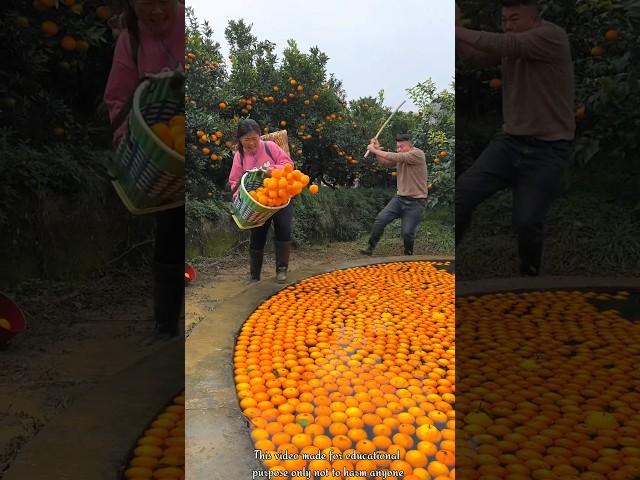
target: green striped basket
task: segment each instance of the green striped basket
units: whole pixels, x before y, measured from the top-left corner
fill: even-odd
[[[120,198],[131,213],[138,215],[152,213],[177,207],[184,204],[184,187],[185,166],[184,157],[168,147],[151,131],[150,126],[160,122],[167,122],[175,115],[184,114],[184,75],[179,72],[165,72],[148,78],[139,85],[134,94],[131,113],[129,116],[127,132],[115,152],[109,171],[114,186]]]
[[[251,197],[248,192],[256,189],[262,186],[265,175],[265,168],[269,166],[266,164],[262,169],[258,169],[247,171],[241,178],[238,194],[232,203],[232,217],[239,228],[243,230],[262,226],[269,218],[280,210],[289,205],[290,200],[284,205],[276,207],[270,207],[262,205]]]

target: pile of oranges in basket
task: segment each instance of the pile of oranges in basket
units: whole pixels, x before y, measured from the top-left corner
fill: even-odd
[[[159,122],[150,127],[157,138],[169,148],[177,152],[179,155],[184,156],[185,152],[185,115],[176,115],[166,122]]]
[[[303,174],[300,170],[295,170],[291,164],[287,164],[281,169],[273,169],[269,171],[269,176],[263,180],[263,186],[255,190],[249,192],[250,196],[261,205],[271,207],[276,207],[285,205],[294,197],[300,194],[309,183],[310,179],[308,175]],[[309,188],[310,193],[314,194],[318,192],[318,185],[311,185]]]
[[[430,262],[398,262],[337,271],[309,278],[283,290],[260,306],[244,324],[237,339],[234,358],[236,386],[240,407],[252,427],[251,435],[264,466],[274,478],[286,479],[298,477],[293,472],[309,471],[312,478],[331,479],[443,480],[455,478],[455,399],[454,276]]]

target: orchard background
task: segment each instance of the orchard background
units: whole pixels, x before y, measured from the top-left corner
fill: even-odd
[[[636,253],[640,247],[640,201],[637,193],[640,189],[640,162],[638,158],[639,97],[633,93],[638,91],[640,74],[639,54],[640,0],[584,0],[561,2],[539,0],[543,18],[564,27],[570,37],[576,81],[575,112],[577,127],[574,154],[564,182],[563,193],[552,209],[547,226],[548,238],[545,255],[548,274],[612,274],[640,272],[640,261]],[[482,69],[457,62],[456,69],[457,175],[464,171],[478,156],[502,126],[500,68]],[[459,275],[468,278],[511,275],[517,270],[515,244],[511,226],[511,195],[505,191],[478,208],[467,238],[457,249]],[[460,0],[459,5],[468,28],[500,32],[501,2],[485,2],[478,0]]]
[[[187,8],[186,54],[187,168],[187,220],[188,256],[219,255],[245,238],[231,226],[228,205],[231,197],[227,183],[236,142],[235,134],[240,118],[251,118],[257,121],[265,133],[287,129],[291,155],[297,168],[310,176],[311,182],[320,185],[320,193],[312,198],[307,192],[294,200],[296,209],[294,235],[298,244],[322,241],[355,241],[366,232],[377,212],[395,193],[395,170],[379,167],[374,157],[363,158],[367,144],[393,110],[384,105],[384,93],[348,101],[340,80],[326,68],[329,57],[316,46],[303,53],[294,40],[289,40],[280,57],[273,42],[257,39],[244,21],[229,21],[224,35],[229,45],[229,58],[223,58],[220,47],[208,22],[199,22],[192,9]],[[449,224],[452,232],[453,172],[455,160],[455,106],[453,88],[439,92],[431,79],[407,89],[407,95],[419,109],[418,113],[399,111],[379,138],[385,149],[395,150],[394,134],[410,132],[427,156],[430,184],[429,207],[439,207],[441,219]],[[216,245],[207,240],[215,229]]]
[[[11,231],[11,235],[0,236],[0,263],[4,266],[0,287],[31,278],[82,278],[98,270],[132,246],[148,239],[153,226],[152,219],[131,217],[118,199],[106,175],[105,165],[111,148],[111,129],[102,99],[112,60],[114,40],[107,21],[115,11],[115,3],[108,0],[7,0],[3,2],[4,15],[0,16],[0,41],[5,52],[0,81],[0,231]],[[134,254],[150,254],[150,243],[144,243],[145,247],[136,249]]]
[[[0,424],[0,477],[27,477],[12,473],[23,457],[28,464],[38,447],[30,442],[52,422],[77,407],[92,389],[154,354],[154,347],[147,342],[153,330],[151,267],[153,217],[132,217],[117,196],[107,176],[105,165],[111,150],[111,130],[102,98],[112,61],[114,38],[106,22],[115,11],[109,0],[3,0],[0,18],[0,47],[3,51],[0,77],[0,291],[16,301],[27,317],[28,329],[11,340],[11,345],[2,345],[3,368],[0,377]],[[30,478],[51,476],[50,472]]]

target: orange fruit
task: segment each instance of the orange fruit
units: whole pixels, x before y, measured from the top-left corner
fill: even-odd
[[[605,37],[608,42],[614,42],[618,40],[620,35],[618,31],[613,29],[606,31]]]
[[[432,457],[436,454],[438,450],[437,446],[433,443],[428,441],[420,441],[417,446],[417,449],[421,452],[428,457]]]
[[[290,387],[283,390],[283,396],[287,398],[294,398],[298,397],[299,393],[299,392],[296,388]]]
[[[398,471],[399,471],[403,472],[405,476],[409,475],[413,472],[413,467],[408,462],[401,460],[393,460],[389,466],[389,470]]]
[[[289,459],[282,461],[282,465],[286,471],[292,472],[295,471],[302,471],[306,465],[306,461],[300,457],[296,459]]]
[[[363,440],[358,441],[355,448],[357,452],[368,454],[372,453],[377,450],[376,449],[376,445],[371,441],[367,439],[363,439]]]
[[[305,433],[298,433],[292,436],[291,439],[291,443],[292,443],[297,447],[302,449],[302,448],[310,446],[313,443],[311,439],[311,436]]]
[[[414,443],[414,441],[412,437],[406,434],[400,433],[396,433],[392,438],[394,444],[399,445],[407,449],[413,447]]]
[[[310,472],[315,472],[320,471],[320,472],[331,468],[331,466],[330,462],[326,460],[322,460],[318,459],[319,460],[313,460],[309,461],[307,468]]]
[[[490,80],[489,85],[491,89],[497,90],[502,88],[502,82],[500,79],[496,78]]]
[[[427,469],[428,472],[432,477],[445,476],[449,475],[449,468],[441,462],[437,461],[431,461],[428,466]]]
[[[265,451],[268,450],[276,450],[276,446],[274,444],[271,440],[266,439],[264,440],[260,440],[255,442],[255,445],[256,449]]]
[[[285,415],[289,415],[292,420],[292,422],[288,422],[284,424],[283,431],[287,433],[292,436],[299,434],[304,432],[304,428],[299,424],[295,423],[291,423],[296,420],[295,419],[292,414],[282,414]],[[285,423],[281,421],[280,423]]]
[[[427,456],[423,453],[418,450],[408,450],[404,458],[406,462],[410,464],[413,468],[422,467],[427,467]]]
[[[438,428],[430,424],[420,425],[416,431],[416,436],[421,440],[429,441],[435,443],[439,442],[442,438],[442,434]]]
[[[356,462],[355,466],[355,470],[358,471],[368,472],[372,472],[377,470],[377,466],[376,463],[371,460],[365,460],[367,459],[363,460],[360,460]]]
[[[436,460],[440,462],[445,465],[450,467],[455,465],[455,455],[452,451],[448,450],[441,450],[436,453]]]
[[[53,36],[57,34],[59,30],[59,29],[58,25],[54,22],[49,20],[45,20],[41,25],[41,27],[44,33],[49,36]]]
[[[261,428],[254,428],[252,432],[251,433],[251,439],[252,437],[255,441],[264,440],[265,440],[269,438],[269,432]]]
[[[349,430],[349,431],[347,435],[349,438],[355,442],[362,440],[367,438],[367,434],[366,431],[360,428],[356,428]]]
[[[96,17],[104,22],[112,17],[112,13],[111,9],[107,6],[105,5],[101,5],[96,8]]]
[[[70,51],[76,50],[77,46],[77,42],[76,39],[71,36],[67,35],[65,35],[61,40],[61,46],[63,50]]]
[[[392,444],[392,442],[390,438],[386,436],[375,436],[372,440],[373,443],[377,449],[386,451]]]
[[[333,443],[331,438],[325,435],[316,435],[313,439],[313,445],[317,447],[322,450],[323,450],[330,447],[334,444]]]
[[[348,450],[346,449],[352,448],[351,447],[353,443],[351,439],[347,436],[343,434],[337,434],[339,435],[335,435],[332,439],[332,443],[334,447],[338,448],[343,451]]]
[[[379,436],[391,437],[392,433],[392,429],[387,426],[383,424],[381,424],[373,427],[373,431],[374,435]]]
[[[345,424],[341,423],[332,423],[329,428],[329,432],[334,436],[339,435],[346,435],[349,429]]]

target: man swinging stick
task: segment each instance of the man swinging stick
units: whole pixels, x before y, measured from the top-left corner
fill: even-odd
[[[513,223],[517,233],[521,275],[535,276],[540,274],[542,259],[544,219],[560,190],[562,173],[569,160],[575,129],[574,104],[574,75],[568,36],[562,28],[541,18],[535,0],[502,0],[502,20],[504,33],[483,32],[463,28],[460,23],[460,11],[456,4],[456,52],[462,61],[482,66],[502,65],[502,86],[503,133],[493,140],[471,167],[457,179],[455,194],[456,240],[458,244],[471,220],[472,211],[481,203],[498,191],[511,186],[513,193]]]
[[[416,232],[426,206],[427,190],[427,167],[425,153],[413,145],[410,134],[401,134],[396,136],[396,145],[397,153],[381,150],[377,138],[373,138],[368,147],[368,151],[375,155],[380,165],[388,168],[396,165],[397,171],[397,194],[377,216],[373,225],[367,248],[363,249],[360,253],[367,255],[371,255],[382,235],[386,226],[397,218],[402,218],[402,235],[404,243],[404,255],[413,255],[413,251]]]

